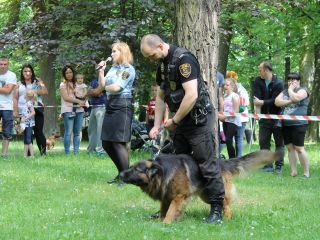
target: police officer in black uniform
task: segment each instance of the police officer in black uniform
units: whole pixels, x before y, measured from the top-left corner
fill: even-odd
[[[201,172],[206,181],[206,192],[211,206],[211,210],[206,222],[209,223],[222,223],[222,211],[224,196],[224,187],[218,162],[215,154],[213,136],[211,125],[212,121],[212,105],[205,85],[201,77],[199,64],[195,56],[185,49],[164,42],[158,35],[152,34],[148,34],[143,37],[141,41],[141,51],[144,56],[152,60],[160,61],[160,65],[157,71],[157,81],[158,87],[155,112],[155,123],[150,132],[150,137],[154,139],[158,135],[165,109],[167,103],[171,112],[176,114],[164,124],[169,131],[175,131],[175,135],[173,140],[176,153],[192,154],[193,157],[198,164]]]

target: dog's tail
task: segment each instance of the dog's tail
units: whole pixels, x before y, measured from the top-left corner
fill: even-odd
[[[237,174],[241,175],[251,170],[253,170],[263,166],[267,164],[269,164],[282,158],[284,153],[282,151],[278,151],[274,152],[267,150],[262,150],[251,153],[239,158],[234,158],[227,160],[221,160],[220,163],[221,168],[222,172],[229,172],[233,174],[231,175],[235,175]]]

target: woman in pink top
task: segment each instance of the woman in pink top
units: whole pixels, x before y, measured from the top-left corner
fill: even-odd
[[[219,114],[219,120],[223,122],[223,129],[225,134],[227,147],[229,158],[234,158],[236,157],[236,153],[235,149],[233,145],[233,138],[236,136],[238,128],[241,126],[240,116],[229,116],[227,117],[222,114]],[[224,86],[223,112],[238,113],[239,111],[239,95],[235,92],[237,92],[237,88],[235,80],[232,78],[227,78],[225,81]]]
[[[74,155],[78,154],[79,150],[80,142],[80,133],[82,125],[84,112],[83,107],[85,104],[85,102],[76,98],[75,93],[75,73],[72,67],[67,65],[62,69],[63,81],[60,85],[61,105],[61,113],[63,117],[64,123],[64,148],[66,154],[70,154],[71,133],[73,130],[73,141]],[[78,104],[75,115],[72,115],[72,108],[74,103]]]

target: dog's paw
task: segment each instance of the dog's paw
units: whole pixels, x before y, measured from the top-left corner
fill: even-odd
[[[165,218],[163,221],[164,224],[171,224],[172,220],[168,218]]]

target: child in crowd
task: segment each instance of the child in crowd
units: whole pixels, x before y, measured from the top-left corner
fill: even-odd
[[[223,124],[223,131],[225,135],[226,142],[229,159],[231,158],[235,158],[236,157],[236,153],[235,149],[233,145],[233,140],[237,133],[238,128],[240,128],[241,124],[240,116],[224,116],[224,114],[219,113],[218,117],[221,122],[222,120]],[[236,81],[232,78],[227,78],[226,80],[225,78],[224,91],[223,108],[223,112],[230,113],[238,113],[239,111],[239,95],[237,94],[238,90],[237,88]]]
[[[146,117],[146,122],[147,132],[149,133],[152,128],[154,125],[155,112],[155,108],[157,92],[157,86],[152,86],[152,98],[147,102]]]
[[[35,116],[34,104],[35,100],[35,95],[33,90],[29,89],[27,89],[25,93],[26,104],[24,105],[22,109],[21,122],[21,127],[22,131],[24,128],[24,158],[28,157],[28,152],[30,157],[34,157],[34,152],[32,142],[32,137],[33,127],[35,124],[34,116]]]
[[[87,91],[88,91],[88,87],[84,82],[84,77],[82,74],[78,74],[74,77],[76,78],[75,89],[75,95],[77,99],[85,101],[86,106],[84,107],[83,107],[85,112],[88,112],[89,104],[87,99],[86,101]],[[76,115],[76,109],[78,104],[73,103],[75,104],[73,104],[72,112],[70,116],[71,117],[75,117]]]

